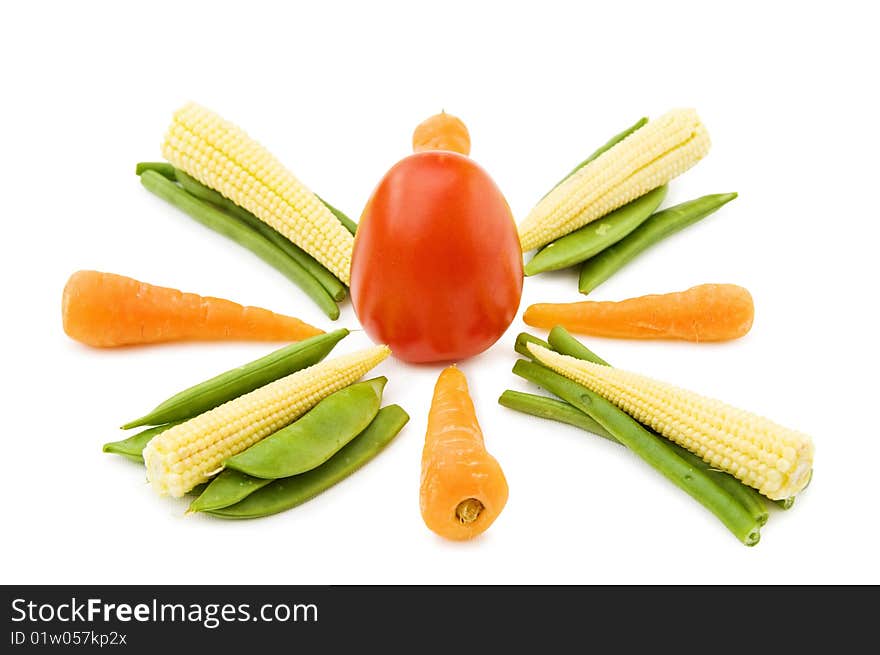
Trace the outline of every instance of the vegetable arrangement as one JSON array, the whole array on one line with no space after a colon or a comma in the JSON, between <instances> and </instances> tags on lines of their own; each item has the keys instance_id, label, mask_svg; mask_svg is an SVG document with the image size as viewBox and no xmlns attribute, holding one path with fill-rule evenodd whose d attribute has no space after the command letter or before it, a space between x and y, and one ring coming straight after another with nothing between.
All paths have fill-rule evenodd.
<instances>
[{"instance_id":1,"label":"vegetable arrangement","mask_svg":"<svg viewBox=\"0 0 880 655\"><path fill-rule=\"evenodd\" d=\"M148 482L160 496L193 496L188 511L229 519L258 518L294 508L347 477L376 456L404 427L410 416L396 404L382 406L387 378L361 379L391 354L407 362L457 362L485 351L507 330L519 309L524 277L579 265L579 292L588 294L647 249L725 206L737 193L712 194L662 209L669 183L698 162L710 149L708 132L693 109L675 109L655 120L641 119L594 151L545 195L517 227L503 194L487 173L470 158L471 138L464 121L443 111L418 124L412 135L413 153L395 164L376 185L357 224L311 191L260 144L215 113L191 102L175 112L161 149L167 162L140 162L135 169L143 187L207 227L246 248L295 283L333 321L350 288L353 307L366 333L380 346L325 359L350 330L323 331L296 318L95 271L78 271L67 282L62 299L63 328L70 337L97 348L175 341L244 339L293 342L260 358L178 392L122 428L147 428L104 446L104 451L144 464ZM755 545L770 515L767 502L787 510L812 479L814 447L810 437L724 403L609 365L567 331L609 338L712 342L741 338L753 327L754 307L750 292L734 284L702 284L683 291L608 301L536 303L524 310L524 323L549 330L546 341L524 332L516 338L514 373L557 397L505 390L498 401L510 409L577 427L624 446L708 509L745 545ZM465 375L453 364L440 372L431 401L421 463L419 506L424 524L437 535L455 541L475 538L491 526L508 502L508 483L498 462L487 451ZM523 251L537 251L523 267Z\"/></svg>"},{"instance_id":2,"label":"vegetable arrangement","mask_svg":"<svg viewBox=\"0 0 880 655\"><path fill-rule=\"evenodd\" d=\"M387 357L390 352L386 346L375 347L347 355L300 370L163 431L148 443L143 452L148 481L159 494L180 497L197 485L205 482L225 465L226 460L241 452L300 417L318 401L355 381Z\"/></svg>"},{"instance_id":3,"label":"vegetable arrangement","mask_svg":"<svg viewBox=\"0 0 880 655\"><path fill-rule=\"evenodd\" d=\"M349 278L352 244L356 226L349 218L311 192L270 153L239 128L199 105L189 103L175 113L161 150L169 162L142 162L135 168L145 188L183 211L196 220L240 244L274 267L296 284L334 321L339 315L338 302L344 299Z\"/></svg>"},{"instance_id":4,"label":"vegetable arrangement","mask_svg":"<svg viewBox=\"0 0 880 655\"><path fill-rule=\"evenodd\" d=\"M321 361L349 331L341 330L302 341L175 394L141 419L125 424L129 427L161 423L124 440L105 444L104 450L144 462L149 483L159 494L179 497L199 490L190 509L228 518L251 518L276 513L300 504L350 474L374 456L402 429L409 416L395 404L379 409L386 380L384 376L356 384L357 380L390 354L386 346L378 346L325 361Z\"/></svg>"},{"instance_id":5,"label":"vegetable arrangement","mask_svg":"<svg viewBox=\"0 0 880 655\"><path fill-rule=\"evenodd\" d=\"M710 143L707 131L693 110L672 110L653 123L643 118L608 141L579 165L543 197L518 228L523 251L541 248L524 267L525 275L532 275L582 264L579 285L580 293L588 294L646 249L712 213L737 196L733 193L708 195L655 213L666 195L668 182L698 162L708 151Z\"/></svg>"},{"instance_id":6,"label":"vegetable arrangement","mask_svg":"<svg viewBox=\"0 0 880 655\"><path fill-rule=\"evenodd\" d=\"M693 452L718 469L725 470L770 498L776 500L796 495L805 487L812 469L813 445L806 435L781 427L763 418L681 389L605 365L577 359L531 343L528 348L539 362L623 409L664 436Z\"/></svg>"},{"instance_id":7,"label":"vegetable arrangement","mask_svg":"<svg viewBox=\"0 0 880 655\"><path fill-rule=\"evenodd\" d=\"M631 131L622 138L577 168L542 199L519 226L520 241L524 252L547 244L599 218L654 189L667 183L695 164L708 152L710 144L708 133L693 110L682 109L672 111Z\"/></svg>"},{"instance_id":8,"label":"vegetable arrangement","mask_svg":"<svg viewBox=\"0 0 880 655\"><path fill-rule=\"evenodd\" d=\"M570 424L622 443L715 514L744 544L754 546L760 538L759 529L769 518L761 494L780 502L784 510L792 506L794 496L805 488L811 478L813 447L809 438L742 411L705 398L614 369L573 339L562 327L554 327L545 346L530 335L520 335L517 345L536 361L518 360L513 372L558 396L562 401L506 390L498 401L511 409ZM627 379L632 382L626 393L593 381L585 371L593 371L596 378ZM666 393L658 395L658 386Z\"/></svg>"},{"instance_id":9,"label":"vegetable arrangement","mask_svg":"<svg viewBox=\"0 0 880 655\"><path fill-rule=\"evenodd\" d=\"M328 208L269 152L240 129L209 110L194 103L190 103L176 111L162 147L163 154L173 165L249 212L278 231L311 255L346 285L349 280L353 236Z\"/></svg>"}]
</instances>

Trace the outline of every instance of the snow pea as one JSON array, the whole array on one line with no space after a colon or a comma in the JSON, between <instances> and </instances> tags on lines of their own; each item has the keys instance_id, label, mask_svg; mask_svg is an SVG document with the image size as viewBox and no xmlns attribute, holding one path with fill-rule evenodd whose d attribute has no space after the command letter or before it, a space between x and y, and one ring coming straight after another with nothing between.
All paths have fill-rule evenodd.
<instances>
[{"instance_id":1,"label":"snow pea","mask_svg":"<svg viewBox=\"0 0 880 655\"><path fill-rule=\"evenodd\" d=\"M328 270L314 258L283 235L248 211L213 189L204 185L180 169L174 169L175 176L181 187L192 195L215 205L238 219L273 243L294 261L308 271L321 285L335 301L342 301L346 295L346 287Z\"/></svg>"},{"instance_id":2,"label":"snow pea","mask_svg":"<svg viewBox=\"0 0 880 655\"><path fill-rule=\"evenodd\" d=\"M134 461L143 462L142 450L153 437L181 422L182 421L176 421L150 428L142 431L123 440L105 443L102 448L103 452L121 455Z\"/></svg>"},{"instance_id":3,"label":"snow pea","mask_svg":"<svg viewBox=\"0 0 880 655\"><path fill-rule=\"evenodd\" d=\"M665 197L668 187L664 185L655 189L606 215L552 242L539 251L526 265L524 271L526 276L564 268L580 263L602 251L609 246L619 241L634 230L653 214Z\"/></svg>"},{"instance_id":4,"label":"snow pea","mask_svg":"<svg viewBox=\"0 0 880 655\"><path fill-rule=\"evenodd\" d=\"M398 405L389 405L379 410L372 422L364 431L319 467L297 476L275 480L233 505L206 512L213 516L230 519L243 519L263 517L293 508L309 500L350 475L377 455L399 432L409 420L408 414Z\"/></svg>"},{"instance_id":5,"label":"snow pea","mask_svg":"<svg viewBox=\"0 0 880 655\"><path fill-rule=\"evenodd\" d=\"M586 295L646 249L673 234L689 226L714 212L737 196L736 192L730 193L707 195L663 210L652 215L633 231L619 241L584 262L580 272L579 291Z\"/></svg>"},{"instance_id":6,"label":"snow pea","mask_svg":"<svg viewBox=\"0 0 880 655\"><path fill-rule=\"evenodd\" d=\"M380 408L382 393L388 378L379 377L348 386L326 397L299 419L225 461L225 467L257 478L272 479L291 477L310 470L322 464L363 431L372 422Z\"/></svg>"},{"instance_id":7,"label":"snow pea","mask_svg":"<svg viewBox=\"0 0 880 655\"><path fill-rule=\"evenodd\" d=\"M224 508L237 503L258 490L272 482L274 480L257 478L231 469L223 471L209 483L202 493L192 502L187 511L192 512L202 512Z\"/></svg>"},{"instance_id":8,"label":"snow pea","mask_svg":"<svg viewBox=\"0 0 880 655\"><path fill-rule=\"evenodd\" d=\"M349 331L343 328L335 331L319 335L291 344L237 368L230 370L175 394L160 404L145 416L125 424L123 429L147 425L156 425L188 419L301 369L311 366L322 360Z\"/></svg>"},{"instance_id":9,"label":"snow pea","mask_svg":"<svg viewBox=\"0 0 880 655\"><path fill-rule=\"evenodd\" d=\"M176 207L197 221L243 246L287 277L291 281L298 286L333 320L339 318L339 309L335 301L319 282L304 268L292 259L275 244L238 219L207 202L192 195L173 182L154 170L145 170L140 177L142 185L148 190Z\"/></svg>"}]
</instances>

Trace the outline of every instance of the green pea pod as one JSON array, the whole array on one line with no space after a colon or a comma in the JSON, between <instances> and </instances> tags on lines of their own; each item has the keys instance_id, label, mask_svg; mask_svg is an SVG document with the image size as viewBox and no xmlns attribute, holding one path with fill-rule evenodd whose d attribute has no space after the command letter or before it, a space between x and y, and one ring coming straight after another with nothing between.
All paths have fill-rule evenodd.
<instances>
[{"instance_id":1,"label":"green pea pod","mask_svg":"<svg viewBox=\"0 0 880 655\"><path fill-rule=\"evenodd\" d=\"M350 333L347 329L343 328L335 331L319 335L291 344L237 368L232 369L171 396L143 417L129 422L121 427L125 429L146 425L157 425L169 422L186 420L301 369L314 365L324 359L340 340Z\"/></svg>"},{"instance_id":2,"label":"green pea pod","mask_svg":"<svg viewBox=\"0 0 880 655\"><path fill-rule=\"evenodd\" d=\"M123 440L105 443L102 448L103 452L121 455L134 461L143 462L143 458L142 453L143 449L153 437L178 424L181 421L177 421L154 427L144 430Z\"/></svg>"},{"instance_id":3,"label":"green pea pod","mask_svg":"<svg viewBox=\"0 0 880 655\"><path fill-rule=\"evenodd\" d=\"M326 397L299 419L225 461L225 467L257 478L274 479L290 477L310 470L322 464L365 429L375 417L380 407L383 390L388 378L379 377L351 385Z\"/></svg>"},{"instance_id":4,"label":"green pea pod","mask_svg":"<svg viewBox=\"0 0 880 655\"><path fill-rule=\"evenodd\" d=\"M584 262L580 272L579 291L586 295L646 249L673 234L693 224L716 211L737 196L736 192L709 195L674 206L654 214L621 240Z\"/></svg>"},{"instance_id":5,"label":"green pea pod","mask_svg":"<svg viewBox=\"0 0 880 655\"><path fill-rule=\"evenodd\" d=\"M398 405L390 405L381 409L367 429L320 466L300 475L273 481L236 504L206 513L222 518L231 519L245 519L263 517L290 509L304 503L355 472L379 453L400 431L409 420L408 414Z\"/></svg>"},{"instance_id":6,"label":"green pea pod","mask_svg":"<svg viewBox=\"0 0 880 655\"><path fill-rule=\"evenodd\" d=\"M335 301L342 301L346 295L346 287L328 270L314 258L279 232L242 207L238 205L215 190L208 187L179 169L174 169L176 179L185 190L196 197L216 205L238 219L273 243L294 261L308 271L321 285Z\"/></svg>"},{"instance_id":7,"label":"green pea pod","mask_svg":"<svg viewBox=\"0 0 880 655\"><path fill-rule=\"evenodd\" d=\"M630 127L615 135L574 168L547 193L544 197L578 171L634 132L648 123L648 117L643 117Z\"/></svg>"},{"instance_id":8,"label":"green pea pod","mask_svg":"<svg viewBox=\"0 0 880 655\"><path fill-rule=\"evenodd\" d=\"M203 493L207 487L209 483L202 483L197 485L185 494L187 496L197 497Z\"/></svg>"},{"instance_id":9,"label":"green pea pod","mask_svg":"<svg viewBox=\"0 0 880 655\"><path fill-rule=\"evenodd\" d=\"M147 190L173 205L200 223L246 248L287 277L291 281L298 286L333 320L339 318L339 308L334 300L314 277L304 268L292 259L274 243L241 221L209 203L192 195L154 170L145 170L140 177L141 183Z\"/></svg>"},{"instance_id":10,"label":"green pea pod","mask_svg":"<svg viewBox=\"0 0 880 655\"><path fill-rule=\"evenodd\" d=\"M580 263L602 251L609 246L619 241L634 230L652 215L662 202L668 189L667 184L653 190L597 220L593 221L545 246L526 264L524 271L526 276L532 275L547 271L562 269Z\"/></svg>"},{"instance_id":11,"label":"green pea pod","mask_svg":"<svg viewBox=\"0 0 880 655\"><path fill-rule=\"evenodd\" d=\"M214 478L188 508L187 512L202 512L220 509L237 503L256 491L272 482L272 479L261 479L236 471L227 469Z\"/></svg>"}]
</instances>

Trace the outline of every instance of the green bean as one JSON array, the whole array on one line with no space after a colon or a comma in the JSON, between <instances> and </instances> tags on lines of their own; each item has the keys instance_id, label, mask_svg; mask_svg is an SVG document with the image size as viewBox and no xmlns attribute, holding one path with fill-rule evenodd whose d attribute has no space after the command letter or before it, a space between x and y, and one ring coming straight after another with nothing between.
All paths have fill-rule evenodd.
<instances>
[{"instance_id":1,"label":"green bean","mask_svg":"<svg viewBox=\"0 0 880 655\"><path fill-rule=\"evenodd\" d=\"M407 413L397 405L390 405L381 409L367 429L319 467L297 476L276 480L237 503L228 507L207 512L214 516L230 519L258 518L290 509L309 500L353 473L374 457L390 442L409 420Z\"/></svg>"},{"instance_id":2,"label":"green bean","mask_svg":"<svg viewBox=\"0 0 880 655\"><path fill-rule=\"evenodd\" d=\"M568 424L620 444L612 435L590 417L566 402L532 394L506 390L499 399L500 404L514 410L535 416ZM727 491L753 516L760 526L766 524L769 515L761 496L755 491L724 471L712 468L699 457L670 441L666 442L667 447L694 467L707 473L716 483ZM657 434L645 426L642 426L653 434Z\"/></svg>"},{"instance_id":3,"label":"green bean","mask_svg":"<svg viewBox=\"0 0 880 655\"><path fill-rule=\"evenodd\" d=\"M123 425L123 429L186 420L301 369L314 365L324 359L340 340L349 334L348 329L343 328L335 331L314 336L278 349L265 356L211 378L177 393L161 403L146 415Z\"/></svg>"},{"instance_id":4,"label":"green bean","mask_svg":"<svg viewBox=\"0 0 880 655\"><path fill-rule=\"evenodd\" d=\"M585 387L566 378L541 365L524 360L518 360L514 367L514 373L548 390L594 419L623 444L718 517L731 532L747 546L754 546L760 540L759 522L741 503L707 474L683 459L670 448L666 440L650 432L634 419L611 403Z\"/></svg>"},{"instance_id":5,"label":"green bean","mask_svg":"<svg viewBox=\"0 0 880 655\"><path fill-rule=\"evenodd\" d=\"M761 494L725 471L714 468L697 455L671 441L667 440L670 448L680 457L696 468L706 472L714 481L740 503L743 507L755 520L759 526L765 525L769 518L769 512ZM663 439L666 439L646 426L642 427Z\"/></svg>"},{"instance_id":6,"label":"green bean","mask_svg":"<svg viewBox=\"0 0 880 655\"><path fill-rule=\"evenodd\" d=\"M339 315L339 308L327 292L308 271L292 260L274 244L261 235L250 229L240 221L204 201L193 196L175 184L154 171L146 170L140 177L143 186L153 193L180 209L202 224L240 244L271 265L300 287L334 321Z\"/></svg>"},{"instance_id":7,"label":"green bean","mask_svg":"<svg viewBox=\"0 0 880 655\"><path fill-rule=\"evenodd\" d=\"M175 168L170 163L164 162L140 162L136 164L136 173L139 177L144 172L148 170L154 171L166 178L173 181L175 180Z\"/></svg>"},{"instance_id":8,"label":"green bean","mask_svg":"<svg viewBox=\"0 0 880 655\"><path fill-rule=\"evenodd\" d=\"M665 185L655 189L602 217L552 242L536 253L524 268L525 275L529 276L548 271L566 268L587 260L628 235L646 220L659 207L665 196L669 186Z\"/></svg>"},{"instance_id":9,"label":"green bean","mask_svg":"<svg viewBox=\"0 0 880 655\"><path fill-rule=\"evenodd\" d=\"M203 512L220 509L236 504L251 494L271 483L273 479L260 479L228 468L214 478L190 505L187 512Z\"/></svg>"},{"instance_id":10,"label":"green bean","mask_svg":"<svg viewBox=\"0 0 880 655\"><path fill-rule=\"evenodd\" d=\"M383 390L388 378L378 377L371 380L351 385L324 398L299 419L224 462L225 467L257 478L272 479L291 477L313 469L322 464L366 429L379 411Z\"/></svg>"},{"instance_id":11,"label":"green bean","mask_svg":"<svg viewBox=\"0 0 880 655\"><path fill-rule=\"evenodd\" d=\"M643 117L630 127L615 135L574 168L551 189L550 192L557 187L582 168L594 160L628 136L648 123L648 117ZM549 191L544 197L550 193Z\"/></svg>"},{"instance_id":12,"label":"green bean","mask_svg":"<svg viewBox=\"0 0 880 655\"><path fill-rule=\"evenodd\" d=\"M514 349L518 353L533 360L534 357L527 347L527 343L534 343L552 350L552 346L548 343L528 333L524 332L517 336Z\"/></svg>"},{"instance_id":13,"label":"green bean","mask_svg":"<svg viewBox=\"0 0 880 655\"><path fill-rule=\"evenodd\" d=\"M153 427L142 431L123 440L105 443L102 448L102 452L121 455L134 461L143 462L143 458L142 453L143 449L152 438L179 423L179 421Z\"/></svg>"},{"instance_id":14,"label":"green bean","mask_svg":"<svg viewBox=\"0 0 880 655\"><path fill-rule=\"evenodd\" d=\"M683 203L655 213L624 238L583 263L580 273L579 286L580 293L587 294L594 289L646 249L673 234L693 224L716 211L728 202L737 197L737 192L709 195Z\"/></svg>"},{"instance_id":15,"label":"green bean","mask_svg":"<svg viewBox=\"0 0 880 655\"><path fill-rule=\"evenodd\" d=\"M342 301L346 295L346 286L314 258L283 235L248 211L213 189L204 185L180 169L175 169L176 179L184 189L192 195L215 205L238 219L273 243L298 264L312 275L335 301Z\"/></svg>"},{"instance_id":16,"label":"green bean","mask_svg":"<svg viewBox=\"0 0 880 655\"><path fill-rule=\"evenodd\" d=\"M349 218L346 214L329 203L320 196L315 194L318 199L322 202L339 221L352 235L356 235L357 224Z\"/></svg>"},{"instance_id":17,"label":"green bean","mask_svg":"<svg viewBox=\"0 0 880 655\"><path fill-rule=\"evenodd\" d=\"M556 326L549 332L548 339L551 349L561 354L571 356L583 360L606 366L611 366L606 361L597 355L575 338L562 326Z\"/></svg>"},{"instance_id":18,"label":"green bean","mask_svg":"<svg viewBox=\"0 0 880 655\"><path fill-rule=\"evenodd\" d=\"M753 517L762 525L766 524L769 516L763 497L755 490L724 471L712 468L700 458L672 441L666 440L670 448L683 458L696 467L706 471L716 482L734 496ZM610 366L607 362L591 351L561 326L556 326L551 331L548 339L554 350L560 353L584 360L603 365ZM647 425L643 427L656 435Z\"/></svg>"},{"instance_id":19,"label":"green bean","mask_svg":"<svg viewBox=\"0 0 880 655\"><path fill-rule=\"evenodd\" d=\"M597 422L567 402L543 396L510 390L505 390L499 398L499 404L508 408L531 415L568 424L592 433L619 444L617 440Z\"/></svg>"}]
</instances>

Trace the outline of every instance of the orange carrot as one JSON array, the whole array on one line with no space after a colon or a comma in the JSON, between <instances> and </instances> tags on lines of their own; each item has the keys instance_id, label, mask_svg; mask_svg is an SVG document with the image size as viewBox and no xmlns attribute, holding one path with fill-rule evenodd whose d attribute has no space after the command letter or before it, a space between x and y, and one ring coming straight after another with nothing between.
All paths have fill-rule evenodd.
<instances>
[{"instance_id":1,"label":"orange carrot","mask_svg":"<svg viewBox=\"0 0 880 655\"><path fill-rule=\"evenodd\" d=\"M412 143L414 152L418 152L430 150L442 150L456 152L468 156L470 152L470 139L468 130L464 123L457 117L442 112L428 118L417 126L414 131Z\"/></svg>"},{"instance_id":2,"label":"orange carrot","mask_svg":"<svg viewBox=\"0 0 880 655\"><path fill-rule=\"evenodd\" d=\"M586 301L563 304L533 304L525 311L523 319L529 326L546 328L561 325L570 331L595 336L637 339L674 339L697 342L722 341L738 338L748 333L752 325L754 313L752 297L746 288L730 284L703 284L681 292L637 297L617 302Z\"/></svg>"},{"instance_id":3,"label":"orange carrot","mask_svg":"<svg viewBox=\"0 0 880 655\"><path fill-rule=\"evenodd\" d=\"M497 461L486 450L464 374L453 366L442 371L437 381L429 414L425 445L423 450L420 495L420 506L423 519L428 527L440 536L455 540L470 539L484 532L500 514L507 500L508 488L504 474Z\"/></svg>"},{"instance_id":4,"label":"orange carrot","mask_svg":"<svg viewBox=\"0 0 880 655\"><path fill-rule=\"evenodd\" d=\"M71 276L64 289L62 303L63 330L73 339L95 347L106 347L176 341L242 340L263 341L296 341L324 332L293 317L276 314L258 307L246 307L225 299L201 296L164 287L155 286L123 276L95 271L78 271Z\"/></svg>"}]
</instances>

